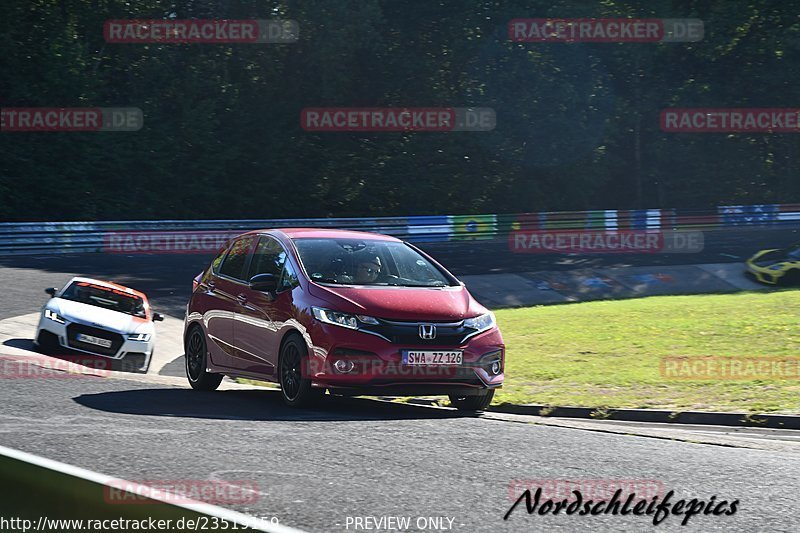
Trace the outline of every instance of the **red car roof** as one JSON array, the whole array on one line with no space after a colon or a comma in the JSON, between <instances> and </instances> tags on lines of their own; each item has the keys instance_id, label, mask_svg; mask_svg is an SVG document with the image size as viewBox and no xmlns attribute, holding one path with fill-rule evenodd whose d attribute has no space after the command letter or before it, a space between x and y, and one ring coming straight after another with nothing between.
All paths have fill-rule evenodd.
<instances>
[{"instance_id":1,"label":"red car roof","mask_svg":"<svg viewBox=\"0 0 800 533\"><path fill-rule=\"evenodd\" d=\"M271 231L279 231L291 239L319 238L324 239L342 238L353 239L363 239L400 242L400 239L386 235L374 233L349 230L332 229L324 228L276 228L274 229L255 230L248 233L256 234Z\"/></svg>"}]
</instances>

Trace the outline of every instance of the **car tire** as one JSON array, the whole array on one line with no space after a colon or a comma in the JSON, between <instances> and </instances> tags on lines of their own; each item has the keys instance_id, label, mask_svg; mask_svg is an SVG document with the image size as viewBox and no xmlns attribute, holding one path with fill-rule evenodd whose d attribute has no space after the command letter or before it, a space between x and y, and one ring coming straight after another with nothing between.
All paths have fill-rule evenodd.
<instances>
[{"instance_id":1,"label":"car tire","mask_svg":"<svg viewBox=\"0 0 800 533\"><path fill-rule=\"evenodd\" d=\"M800 285L800 270L791 270L784 275L780 280L780 284L783 286L796 286Z\"/></svg>"},{"instance_id":2,"label":"car tire","mask_svg":"<svg viewBox=\"0 0 800 533\"><path fill-rule=\"evenodd\" d=\"M325 388L313 388L311 380L303 377L302 368L308 357L308 351L304 341L297 335L292 334L286 338L282 345L279 360L279 382L284 403L290 407L307 407L316 403L325 394Z\"/></svg>"},{"instance_id":3,"label":"car tire","mask_svg":"<svg viewBox=\"0 0 800 533\"><path fill-rule=\"evenodd\" d=\"M223 374L210 373L206 371L207 365L207 347L205 335L200 327L195 327L190 330L185 340L185 367L187 378L192 388L196 390L211 391L217 389L223 378Z\"/></svg>"},{"instance_id":4,"label":"car tire","mask_svg":"<svg viewBox=\"0 0 800 533\"><path fill-rule=\"evenodd\" d=\"M466 411L484 411L490 404L494 395L494 389L490 389L486 393L479 395L463 396L449 395L451 405L459 410Z\"/></svg>"}]
</instances>

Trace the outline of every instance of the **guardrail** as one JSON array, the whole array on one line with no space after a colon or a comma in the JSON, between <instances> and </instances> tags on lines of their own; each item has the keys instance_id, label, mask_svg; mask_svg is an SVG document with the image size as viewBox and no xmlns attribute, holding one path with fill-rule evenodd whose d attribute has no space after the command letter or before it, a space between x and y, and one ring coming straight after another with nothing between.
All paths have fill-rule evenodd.
<instances>
[{"instance_id":1,"label":"guardrail","mask_svg":"<svg viewBox=\"0 0 800 533\"><path fill-rule=\"evenodd\" d=\"M506 214L458 215L359 218L327 218L240 220L189 220L73 222L24 222L0 223L0 255L20 254L109 251L109 237L125 232L238 232L271 227L326 227L369 231L394 235L412 242L431 243L502 238L516 230L584 229L606 231L623 230L709 229L740 226L800 226L800 204L764 204L756 205L722 206L706 210L669 209L603 210Z\"/></svg>"},{"instance_id":2,"label":"guardrail","mask_svg":"<svg viewBox=\"0 0 800 533\"><path fill-rule=\"evenodd\" d=\"M20 451L0 446L0 481L5 489L0 505L1 520L17 520L16 524L0 526L1 531L56 531L60 532L114 530L156 530L155 526L135 527L131 522L170 524L156 529L167 531L210 530L245 530L272 533L303 533L296 529L209 504L181 498L181 503L174 503L152 495L159 494L156 490L134 483L126 482L101 474ZM114 489L118 501L109 501L109 487ZM109 527L87 527L88 523L105 522Z\"/></svg>"}]
</instances>

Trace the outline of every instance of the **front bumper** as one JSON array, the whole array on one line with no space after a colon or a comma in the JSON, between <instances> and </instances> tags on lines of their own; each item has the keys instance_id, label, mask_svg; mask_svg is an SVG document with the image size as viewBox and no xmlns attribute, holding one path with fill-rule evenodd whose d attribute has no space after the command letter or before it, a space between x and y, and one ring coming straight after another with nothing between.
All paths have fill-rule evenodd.
<instances>
[{"instance_id":1,"label":"front bumper","mask_svg":"<svg viewBox=\"0 0 800 533\"><path fill-rule=\"evenodd\" d=\"M316 322L309 330L312 345L303 372L315 386L328 388L338 393L371 395L452 394L466 395L481 394L488 389L500 388L504 380L505 348L500 331L496 328L475 336L458 345L412 344L396 344L371 334ZM405 350L448 351L458 350L464 352L462 365L403 365L401 353ZM339 359L353 364L353 369L345 372L337 369L336 364ZM499 374L492 370L492 364L499 360Z\"/></svg>"},{"instance_id":2,"label":"front bumper","mask_svg":"<svg viewBox=\"0 0 800 533\"><path fill-rule=\"evenodd\" d=\"M745 271L757 281L766 284L773 285L777 285L785 274L785 270L771 270L768 268L758 266L749 261L746 264L747 270Z\"/></svg>"},{"instance_id":3,"label":"front bumper","mask_svg":"<svg viewBox=\"0 0 800 533\"><path fill-rule=\"evenodd\" d=\"M56 340L59 347L64 350L64 354L75 352L93 355L120 362L119 366L123 369L144 372L148 369L153 352L154 344L154 336L148 341L132 341L124 334L68 320L63 324L41 316L39 322L34 343L41 346L40 338L44 335L51 335ZM87 332L104 339L113 341L110 349L78 341L75 337L77 332Z\"/></svg>"}]
</instances>

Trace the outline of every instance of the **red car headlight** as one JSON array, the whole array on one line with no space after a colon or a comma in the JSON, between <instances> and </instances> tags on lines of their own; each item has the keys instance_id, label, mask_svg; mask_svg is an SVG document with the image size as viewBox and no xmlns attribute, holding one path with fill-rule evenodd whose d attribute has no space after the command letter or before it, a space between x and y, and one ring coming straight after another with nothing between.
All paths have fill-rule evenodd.
<instances>
[{"instance_id":1,"label":"red car headlight","mask_svg":"<svg viewBox=\"0 0 800 533\"><path fill-rule=\"evenodd\" d=\"M378 324L377 318L361 315L354 315L313 306L312 310L314 317L321 322L344 327L350 329L359 329L359 323L368 324Z\"/></svg>"}]
</instances>

